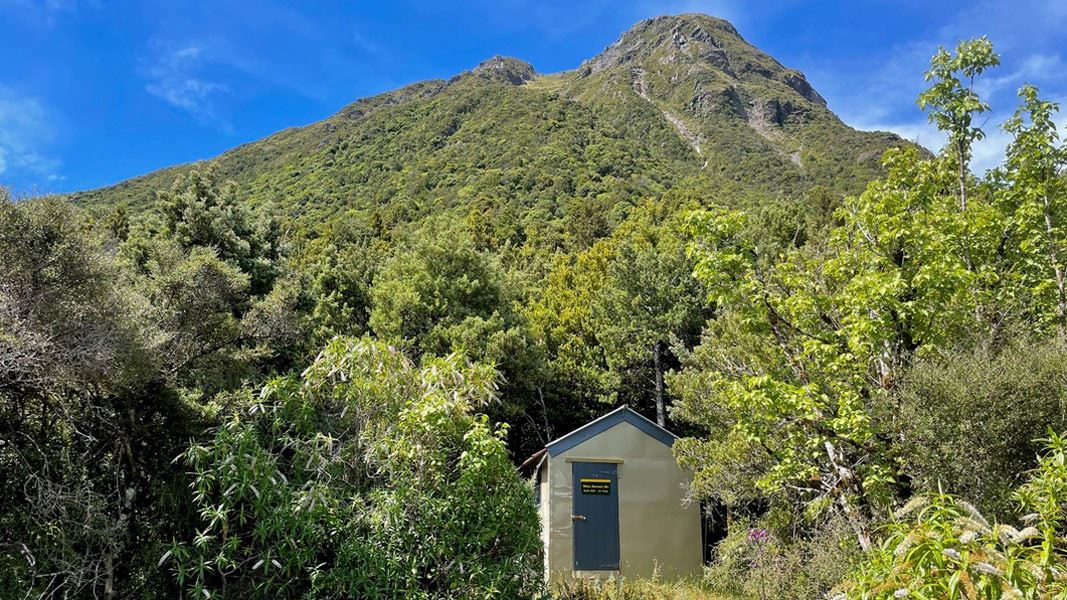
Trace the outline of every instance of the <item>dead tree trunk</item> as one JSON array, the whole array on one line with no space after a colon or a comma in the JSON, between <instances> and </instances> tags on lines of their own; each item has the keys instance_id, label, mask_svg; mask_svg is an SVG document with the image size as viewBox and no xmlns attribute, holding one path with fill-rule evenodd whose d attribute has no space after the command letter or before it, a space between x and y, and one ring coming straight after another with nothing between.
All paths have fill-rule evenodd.
<instances>
[{"instance_id":1,"label":"dead tree trunk","mask_svg":"<svg viewBox=\"0 0 1067 600\"><path fill-rule=\"evenodd\" d=\"M866 521L856 508L848 499L848 491L851 489L861 494L862 490L852 469L843 465L838 459L838 451L830 440L825 440L824 448L838 479L837 485L841 488L837 492L837 503L853 530L861 549L865 552L869 551L873 546Z\"/></svg>"}]
</instances>

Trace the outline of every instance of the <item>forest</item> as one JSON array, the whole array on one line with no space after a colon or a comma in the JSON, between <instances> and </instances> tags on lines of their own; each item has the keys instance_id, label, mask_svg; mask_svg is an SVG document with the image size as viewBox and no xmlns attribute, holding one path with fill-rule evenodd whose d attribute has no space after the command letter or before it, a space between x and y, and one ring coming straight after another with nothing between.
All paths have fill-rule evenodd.
<instances>
[{"instance_id":1,"label":"forest","mask_svg":"<svg viewBox=\"0 0 1067 600\"><path fill-rule=\"evenodd\" d=\"M669 162L691 151L666 125L643 132L664 155L642 150L616 128L651 109L638 97L615 122L558 100L558 88L527 97L496 81L479 88L461 79L447 100L470 112L495 93L494 111L524 110L571 145L533 159L523 150L539 129L498 133L490 116L475 133L515 140L491 157L443 145L464 127L396 109L356 146L337 140L300 164L292 159L257 179L239 174L251 151L182 169L166 187L156 177L120 189L114 199L54 197L0 199L0 597L7 598L967 598L1067 598L1067 150L1058 135L1059 106L1024 85L1014 116L1001 125L985 122L989 107L975 85L1000 63L990 40L976 37L934 54L918 104L948 140L937 154L900 140L851 137L842 154L873 143L883 157L875 167L820 165L804 179L768 168L735 179L724 169L764 155L727 142L704 178ZM515 466L555 437L623 404L679 434L674 456L694 477L690 497L727 515L703 578L677 593L648 581L610 589L550 589L543 580L540 529L531 485ZM971 168L973 144L998 126L1010 136L1001 166L979 175ZM779 124L812 140L833 135L840 124L811 111ZM386 142L418 152L420 170L397 164ZM346 154L353 168L335 180L315 173ZM462 179L494 159L512 164Z\"/></svg>"}]
</instances>

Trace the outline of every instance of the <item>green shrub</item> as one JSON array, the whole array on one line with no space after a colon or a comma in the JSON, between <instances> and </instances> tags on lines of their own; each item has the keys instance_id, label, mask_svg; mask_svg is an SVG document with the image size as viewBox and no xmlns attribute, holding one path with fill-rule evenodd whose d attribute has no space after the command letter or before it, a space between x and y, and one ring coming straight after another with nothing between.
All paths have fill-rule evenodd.
<instances>
[{"instance_id":1,"label":"green shrub","mask_svg":"<svg viewBox=\"0 0 1067 600\"><path fill-rule=\"evenodd\" d=\"M732 521L727 537L716 548L717 558L707 571L707 583L714 589L750 598L771 599L806 599L822 597L847 574L860 556L852 531L841 518L832 518L819 526L792 536L770 531L743 519Z\"/></svg>"},{"instance_id":2,"label":"green shrub","mask_svg":"<svg viewBox=\"0 0 1067 600\"><path fill-rule=\"evenodd\" d=\"M337 338L301 376L274 379L256 396L246 392L238 400L243 408L220 427L211 441L189 448L184 457L194 473L193 492L203 525L195 539L175 544L159 562L170 563L180 583L193 597L278 598L313 597L390 598L530 598L540 593L539 524L530 489L512 467L503 440L507 428L495 428L473 412L495 399L496 372L487 366L462 364L456 357L427 360L418 368L391 347L365 339Z\"/></svg>"},{"instance_id":3,"label":"green shrub","mask_svg":"<svg viewBox=\"0 0 1067 600\"><path fill-rule=\"evenodd\" d=\"M627 579L601 581L585 579L574 579L554 586L553 600L726 600L731 597L710 591L705 583L685 580L665 582L655 580Z\"/></svg>"},{"instance_id":4,"label":"green shrub","mask_svg":"<svg viewBox=\"0 0 1067 600\"><path fill-rule=\"evenodd\" d=\"M1057 431L1067 428L1067 347L1060 340L1037 344L1017 342L996 353L985 347L954 352L917 362L904 377L897 396L900 401L885 420L894 424L893 429L901 432L903 462L912 484L921 494L933 494L942 491L967 498L988 516L1004 519L1013 513L1012 490L1022 484L1041 450L1040 439L1050 426Z\"/></svg>"},{"instance_id":5,"label":"green shrub","mask_svg":"<svg viewBox=\"0 0 1067 600\"><path fill-rule=\"evenodd\" d=\"M1016 491L1014 497L1025 514L1021 528L990 522L972 505L951 495L941 493L928 497L916 497L898 512L897 521L888 526L885 540L842 588L841 598L873 599L886 598L990 599L997 598L1067 598L1067 552L1062 535L1065 518L1063 506L1067 498L1067 438L1053 434L1048 441L1048 453L1042 458L1030 481Z\"/></svg>"}]
</instances>

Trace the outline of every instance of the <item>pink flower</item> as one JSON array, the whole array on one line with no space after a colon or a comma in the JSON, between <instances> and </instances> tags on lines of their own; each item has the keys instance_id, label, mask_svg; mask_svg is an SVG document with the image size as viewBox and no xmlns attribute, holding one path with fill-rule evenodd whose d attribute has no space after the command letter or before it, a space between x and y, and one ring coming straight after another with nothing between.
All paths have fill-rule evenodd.
<instances>
[{"instance_id":1,"label":"pink flower","mask_svg":"<svg viewBox=\"0 0 1067 600\"><path fill-rule=\"evenodd\" d=\"M758 528L752 528L749 532L748 537L748 541L759 544L765 542L769 537L769 533L766 529Z\"/></svg>"}]
</instances>

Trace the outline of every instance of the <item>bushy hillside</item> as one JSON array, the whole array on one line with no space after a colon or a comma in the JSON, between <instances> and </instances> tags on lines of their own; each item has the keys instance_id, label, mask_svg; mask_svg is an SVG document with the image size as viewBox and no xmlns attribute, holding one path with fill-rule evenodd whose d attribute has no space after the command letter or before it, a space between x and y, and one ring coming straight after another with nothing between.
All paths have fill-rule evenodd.
<instances>
[{"instance_id":1,"label":"bushy hillside","mask_svg":"<svg viewBox=\"0 0 1067 600\"><path fill-rule=\"evenodd\" d=\"M237 182L241 199L291 217L316 222L353 210L382 232L427 216L465 210L480 203L512 217L510 237L553 248L563 241L547 223L566 220L569 213L613 213L673 189L691 190L706 198L732 205L798 195L816 185L840 194L855 193L878 172L881 153L902 141L892 134L859 132L840 122L800 72L787 68L743 40L728 22L702 15L683 15L642 21L603 52L573 71L543 76L518 59L495 57L452 79L421 82L351 104L323 122L286 130L210 159L220 177ZM138 211L153 205L155 194L198 165L185 165L160 171L106 188L71 195L76 202L99 209L124 202ZM605 218L617 224L618 214Z\"/></svg>"}]
</instances>

